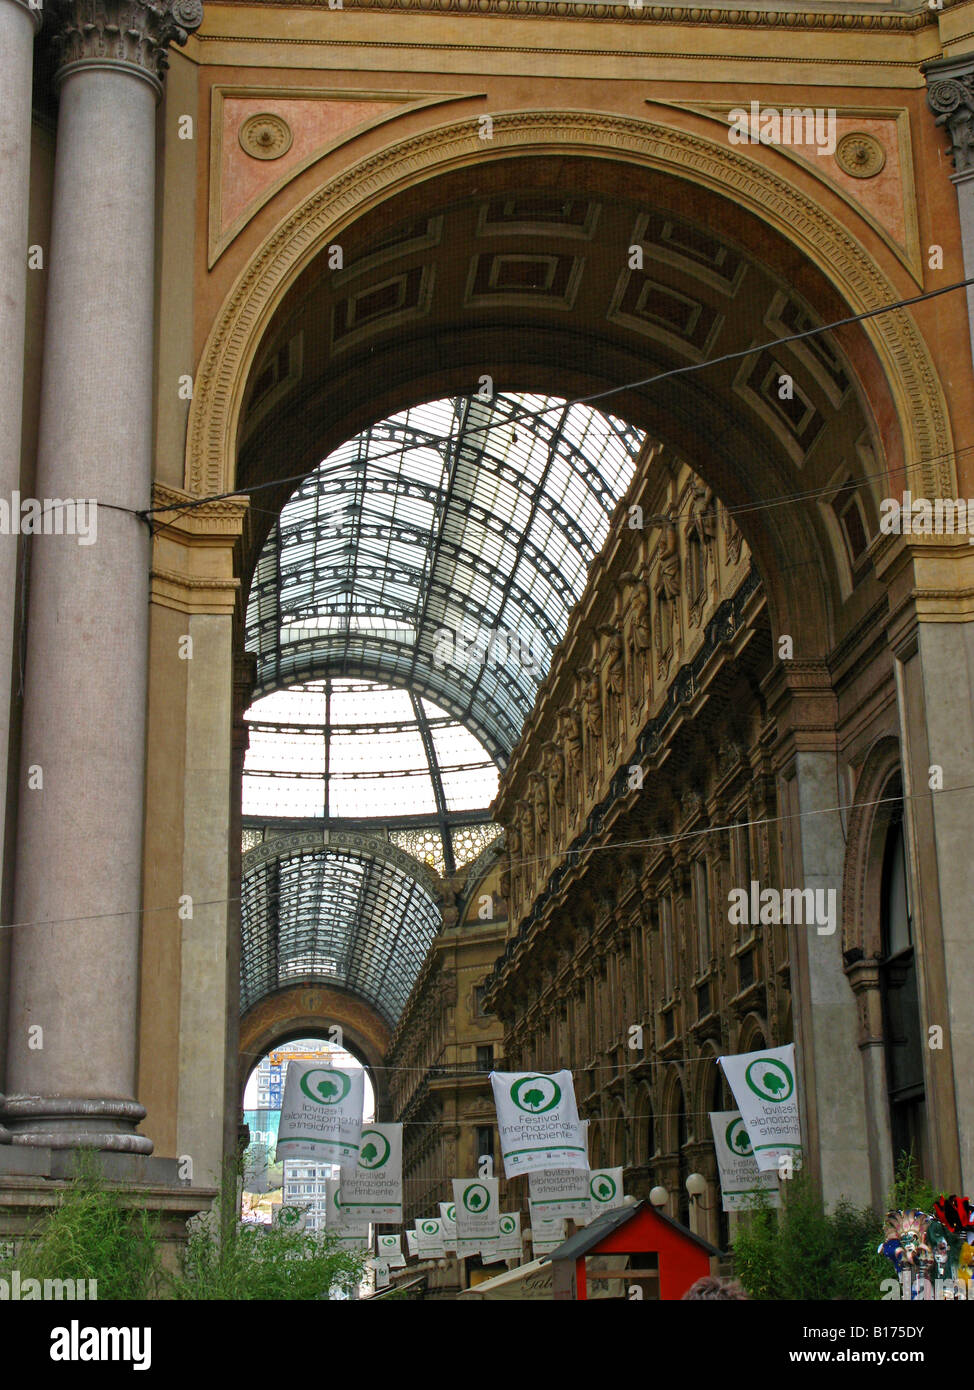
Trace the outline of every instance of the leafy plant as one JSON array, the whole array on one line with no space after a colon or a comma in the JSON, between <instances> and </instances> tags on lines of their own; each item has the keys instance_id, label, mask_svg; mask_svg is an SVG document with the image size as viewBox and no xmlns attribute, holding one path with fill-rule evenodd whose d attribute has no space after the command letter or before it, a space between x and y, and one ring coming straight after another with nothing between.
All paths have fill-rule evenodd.
<instances>
[{"instance_id":1,"label":"leafy plant","mask_svg":"<svg viewBox=\"0 0 974 1390\"><path fill-rule=\"evenodd\" d=\"M55 1207L38 1219L0 1267L0 1274L9 1281L15 1268L22 1280L97 1280L97 1300L146 1300L158 1295L161 1279L161 1260L157 1217L125 1204L124 1191L108 1186L100 1173L95 1153L83 1151L78 1156L76 1176L67 1182Z\"/></svg>"},{"instance_id":2,"label":"leafy plant","mask_svg":"<svg viewBox=\"0 0 974 1390\"><path fill-rule=\"evenodd\" d=\"M828 1214L810 1178L801 1171L784 1185L781 1211L771 1208L766 1199L755 1207L742 1224L734 1242L734 1270L753 1300L867 1300L879 1298L879 1281L888 1273L884 1259L876 1254L880 1224L874 1212L842 1201Z\"/></svg>"},{"instance_id":3,"label":"leafy plant","mask_svg":"<svg viewBox=\"0 0 974 1390\"><path fill-rule=\"evenodd\" d=\"M362 1254L344 1249L333 1236L323 1233L244 1224L238 1221L235 1175L228 1173L213 1211L193 1219L180 1275L168 1279L171 1297L181 1300L315 1300L350 1294L363 1277L366 1260Z\"/></svg>"}]
</instances>

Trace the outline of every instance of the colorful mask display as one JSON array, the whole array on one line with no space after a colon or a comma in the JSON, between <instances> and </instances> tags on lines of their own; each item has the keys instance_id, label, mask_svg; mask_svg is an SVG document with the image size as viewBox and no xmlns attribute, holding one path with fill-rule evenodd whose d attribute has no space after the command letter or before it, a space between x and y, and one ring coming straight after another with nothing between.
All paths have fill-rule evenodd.
<instances>
[{"instance_id":1,"label":"colorful mask display","mask_svg":"<svg viewBox=\"0 0 974 1390\"><path fill-rule=\"evenodd\" d=\"M905 1290L908 1286L910 1299L940 1298L949 1301L967 1299L974 1257L974 1208L966 1196L941 1196L935 1204L933 1217L917 1209L891 1210L886 1216L882 1243L877 1250L891 1260Z\"/></svg>"}]
</instances>

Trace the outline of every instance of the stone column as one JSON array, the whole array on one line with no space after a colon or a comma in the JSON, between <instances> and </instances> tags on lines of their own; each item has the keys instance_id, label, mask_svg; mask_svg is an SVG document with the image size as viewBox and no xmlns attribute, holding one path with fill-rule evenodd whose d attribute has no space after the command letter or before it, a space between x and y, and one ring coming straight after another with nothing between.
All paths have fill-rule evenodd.
<instances>
[{"instance_id":1,"label":"stone column","mask_svg":"<svg viewBox=\"0 0 974 1390\"><path fill-rule=\"evenodd\" d=\"M974 710L970 674L974 666L974 627L969 596L974 589L974 550L965 536L890 537L876 556L877 575L889 588L888 642L894 657L900 722L904 795L904 827L907 839L925 1071L925 1101L930 1171L943 1190L961 1192L974 1183L974 1026L965 988L966 964L970 949L970 904L974 895L974 861L971 854L971 828L974 823Z\"/></svg>"},{"instance_id":2,"label":"stone column","mask_svg":"<svg viewBox=\"0 0 974 1390\"><path fill-rule=\"evenodd\" d=\"M783 834L782 887L834 892L834 933L821 935L816 924L788 926L789 944L805 1162L821 1185L828 1206L844 1196L860 1207L872 1201L867 1117L861 1068L856 1067L859 1037L855 998L843 968L841 911L845 850L842 817L834 808L843 801L843 780L836 760L836 708L829 673L824 663L780 663L763 687L779 728L775 762Z\"/></svg>"},{"instance_id":3,"label":"stone column","mask_svg":"<svg viewBox=\"0 0 974 1390\"><path fill-rule=\"evenodd\" d=\"M41 9L32 9L22 0L0 0L0 46L3 80L0 84L0 496L9 502L20 481L26 293L33 43L41 20ZM7 534L0 535L0 865L3 861L9 746L9 732L18 542L12 526ZM0 993L6 994L3 984L8 943L0 942ZM6 1022L6 997L0 998L0 1030ZM4 882L0 902L9 903L9 885ZM8 1131L0 1123L0 1144L9 1141ZM4 1110L4 1097L0 1092L0 1117Z\"/></svg>"},{"instance_id":4,"label":"stone column","mask_svg":"<svg viewBox=\"0 0 974 1390\"><path fill-rule=\"evenodd\" d=\"M927 81L929 105L935 114L937 125L945 127L951 141L950 152L956 169L950 180L955 184L957 194L965 278L974 278L974 55L936 60L921 66ZM969 324L974 357L974 285L967 288Z\"/></svg>"},{"instance_id":5,"label":"stone column","mask_svg":"<svg viewBox=\"0 0 974 1390\"><path fill-rule=\"evenodd\" d=\"M31 540L25 705L16 872L15 921L11 983L7 1118L15 1143L151 1153L152 1141L134 1131L145 1110L135 1100L150 531L138 512L149 506L151 474L156 107L168 48L203 20L200 0L54 0L60 98L37 473L38 498L94 499L96 523L82 545L80 535L34 535Z\"/></svg>"}]
</instances>

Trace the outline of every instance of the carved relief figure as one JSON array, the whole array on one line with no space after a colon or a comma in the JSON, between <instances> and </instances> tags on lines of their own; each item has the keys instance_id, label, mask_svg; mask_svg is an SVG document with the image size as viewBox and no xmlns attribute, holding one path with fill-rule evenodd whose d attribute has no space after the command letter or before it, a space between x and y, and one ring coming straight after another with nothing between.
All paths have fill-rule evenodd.
<instances>
[{"instance_id":1,"label":"carved relief figure","mask_svg":"<svg viewBox=\"0 0 974 1390\"><path fill-rule=\"evenodd\" d=\"M602 750L603 720L601 687L597 669L593 666L587 666L580 672L581 682L581 695L585 736L585 763L589 790L594 789L600 775Z\"/></svg>"},{"instance_id":2,"label":"carved relief figure","mask_svg":"<svg viewBox=\"0 0 974 1390\"><path fill-rule=\"evenodd\" d=\"M645 580L631 573L625 577L628 583L627 605L629 614L628 637L628 668L630 704L634 708L641 708L648 693L651 679L650 654L652 646L651 600L649 587Z\"/></svg>"},{"instance_id":3,"label":"carved relief figure","mask_svg":"<svg viewBox=\"0 0 974 1390\"><path fill-rule=\"evenodd\" d=\"M562 744L568 775L568 785L566 795L566 801L574 816L581 801L581 780L583 773L583 741L581 719L577 709L566 706L560 709L558 714L557 735Z\"/></svg>"},{"instance_id":4,"label":"carved relief figure","mask_svg":"<svg viewBox=\"0 0 974 1390\"><path fill-rule=\"evenodd\" d=\"M617 629L610 627L600 628L603 639L603 649L607 658L605 673L606 703L608 718L608 730L610 741L614 747L619 743L624 722L623 701L625 678L625 670L622 635Z\"/></svg>"}]
</instances>

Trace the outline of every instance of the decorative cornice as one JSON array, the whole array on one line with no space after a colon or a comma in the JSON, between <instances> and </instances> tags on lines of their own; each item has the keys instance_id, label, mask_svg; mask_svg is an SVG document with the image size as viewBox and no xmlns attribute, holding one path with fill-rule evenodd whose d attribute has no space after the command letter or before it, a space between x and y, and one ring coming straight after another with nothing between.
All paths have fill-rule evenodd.
<instances>
[{"instance_id":1,"label":"decorative cornice","mask_svg":"<svg viewBox=\"0 0 974 1390\"><path fill-rule=\"evenodd\" d=\"M81 67L119 68L145 78L161 95L163 74L168 66L168 48L171 43L185 44L190 34L199 28L203 19L203 0L49 0L54 49L57 57L57 84Z\"/></svg>"},{"instance_id":2,"label":"decorative cornice","mask_svg":"<svg viewBox=\"0 0 974 1390\"><path fill-rule=\"evenodd\" d=\"M951 140L950 152L958 175L974 171L974 59L969 54L957 59L945 59L924 65L923 70L926 77L928 102L935 115L937 126L944 126Z\"/></svg>"},{"instance_id":3,"label":"decorative cornice","mask_svg":"<svg viewBox=\"0 0 974 1390\"><path fill-rule=\"evenodd\" d=\"M679 5L604 3L593 0L491 0L344 0L344 9L386 13L418 12L445 15L469 14L478 19L492 16L508 20L539 18L653 25L663 24L710 28L724 26L785 30L804 30L914 32L937 22L937 13L926 6L910 13L864 12L803 10L708 8ZM261 8L328 8L328 0L259 0ZM216 3L236 4L239 0L212 0Z\"/></svg>"}]
</instances>

